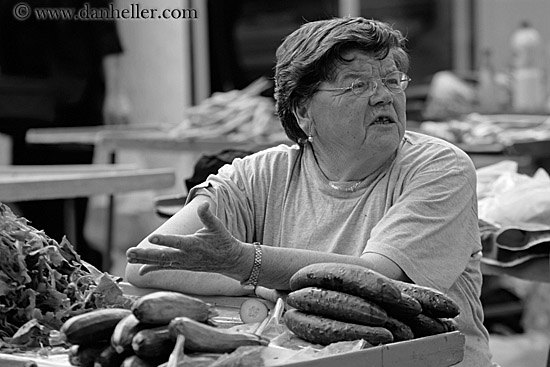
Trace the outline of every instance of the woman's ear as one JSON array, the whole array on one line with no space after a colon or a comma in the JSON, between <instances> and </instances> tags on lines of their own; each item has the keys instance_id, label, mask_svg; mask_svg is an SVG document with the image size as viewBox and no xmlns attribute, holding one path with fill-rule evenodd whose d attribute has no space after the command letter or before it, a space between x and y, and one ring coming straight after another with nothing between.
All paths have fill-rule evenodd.
<instances>
[{"instance_id":1,"label":"woman's ear","mask_svg":"<svg viewBox=\"0 0 550 367\"><path fill-rule=\"evenodd\" d=\"M306 132L312 129L311 128L311 127L313 119L311 118L310 113L308 106L310 104L306 103L301 103L300 105L294 108L293 113L296 119L298 124L303 131Z\"/></svg>"}]
</instances>

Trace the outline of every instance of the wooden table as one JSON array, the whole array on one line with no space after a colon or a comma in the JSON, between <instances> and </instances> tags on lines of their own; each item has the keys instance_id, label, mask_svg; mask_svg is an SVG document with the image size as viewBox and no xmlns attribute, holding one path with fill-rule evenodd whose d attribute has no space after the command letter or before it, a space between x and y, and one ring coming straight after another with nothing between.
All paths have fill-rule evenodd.
<instances>
[{"instance_id":1,"label":"wooden table","mask_svg":"<svg viewBox=\"0 0 550 367\"><path fill-rule=\"evenodd\" d=\"M244 149L253 151L270 147L280 143L287 144L292 144L291 140L271 141L260 140L256 141L234 141L221 138L217 139L188 139L170 134L170 125L154 124L135 124L137 125L64 128L47 128L29 129L26 138L27 142L38 144L76 144L93 145L107 151L111 154L111 161L106 163L115 163L117 151L126 149L133 150L181 151L198 152L206 154L216 153L224 149ZM471 156L477 167L485 166L506 159L517 161L520 166L531 164L532 154L539 158L541 153L540 146L547 147L550 142L535 143L523 143L518 147L506 147L501 144L474 145L457 145ZM531 145L537 149L528 149ZM410 130L415 131L414 125Z\"/></svg>"},{"instance_id":2,"label":"wooden table","mask_svg":"<svg viewBox=\"0 0 550 367\"><path fill-rule=\"evenodd\" d=\"M109 125L93 126L73 127L39 128L29 129L26 134L26 142L34 144L49 144L53 145L66 144L72 144L95 145L101 140L102 136L108 136L111 134L115 134L141 132L153 132L157 133L168 129L164 124L134 124L132 125Z\"/></svg>"},{"instance_id":3,"label":"wooden table","mask_svg":"<svg viewBox=\"0 0 550 367\"><path fill-rule=\"evenodd\" d=\"M217 153L225 149L240 149L244 150L257 151L271 147L283 143L290 144L290 141L277 141L255 140L240 141L221 138L217 139L187 139L183 137L172 136L168 133L162 132L153 133L141 131L136 131L132 132L126 132L106 134L102 134L98 139L98 143L102 148L112 152L123 149L142 150L177 151L199 152L205 154Z\"/></svg>"},{"instance_id":4,"label":"wooden table","mask_svg":"<svg viewBox=\"0 0 550 367\"><path fill-rule=\"evenodd\" d=\"M109 153L110 161L105 163L116 163L117 152L121 150L147 150L185 152L198 152L204 154L217 153L225 149L239 149L255 151L274 146L282 143L291 144L290 140L273 141L260 139L241 141L221 138L215 139L190 139L170 134L170 126L160 124L154 125L149 124L137 125L68 128L34 129L29 130L26 137L27 142L37 144L77 144L92 145Z\"/></svg>"},{"instance_id":5,"label":"wooden table","mask_svg":"<svg viewBox=\"0 0 550 367\"><path fill-rule=\"evenodd\" d=\"M7 203L11 202L53 199L64 199L66 211L65 219L66 233L69 240L78 247L75 243L74 198L104 194L111 195L127 192L172 187L175 182L175 172L171 169L143 169L127 165L110 165L78 165L0 166L0 201ZM109 271L111 264L110 254L113 240L113 225L114 211L110 210L107 216L106 253L104 257L104 270Z\"/></svg>"}]
</instances>

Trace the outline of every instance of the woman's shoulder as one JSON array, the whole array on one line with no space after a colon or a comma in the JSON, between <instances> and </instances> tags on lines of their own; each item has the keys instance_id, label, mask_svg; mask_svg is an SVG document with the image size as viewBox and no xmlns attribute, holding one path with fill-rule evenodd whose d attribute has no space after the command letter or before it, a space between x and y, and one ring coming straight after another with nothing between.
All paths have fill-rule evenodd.
<instances>
[{"instance_id":1,"label":"woman's shoulder","mask_svg":"<svg viewBox=\"0 0 550 367\"><path fill-rule=\"evenodd\" d=\"M298 144L291 144L293 145L285 144L279 144L262 150L257 152L256 154L265 156L273 158L279 157L295 156L300 153L300 148Z\"/></svg>"},{"instance_id":2,"label":"woman's shoulder","mask_svg":"<svg viewBox=\"0 0 550 367\"><path fill-rule=\"evenodd\" d=\"M279 144L275 146L264 149L256 152L241 159L245 164L253 164L251 165L259 164L264 167L267 164L283 164L286 162L293 162L300 153L300 149L298 145Z\"/></svg>"},{"instance_id":3,"label":"woman's shoulder","mask_svg":"<svg viewBox=\"0 0 550 367\"><path fill-rule=\"evenodd\" d=\"M452 168L474 170L474 167L471 158L459 147L451 143L440 138L431 136L417 132L406 131L401 151L401 156L404 161L415 162L415 164L429 164L433 167L441 166L441 168L446 169Z\"/></svg>"},{"instance_id":4,"label":"woman's shoulder","mask_svg":"<svg viewBox=\"0 0 550 367\"><path fill-rule=\"evenodd\" d=\"M455 151L455 150L462 151L459 147L452 143L437 137L414 131L406 131L404 138L405 141L417 146L430 147L442 149L449 149Z\"/></svg>"},{"instance_id":5,"label":"woman's shoulder","mask_svg":"<svg viewBox=\"0 0 550 367\"><path fill-rule=\"evenodd\" d=\"M281 144L252 153L244 157L234 159L231 165L223 168L225 170L229 169L247 176L252 175L260 176L276 174L280 172L287 171L294 163L300 154L300 149L298 145L292 145Z\"/></svg>"}]
</instances>

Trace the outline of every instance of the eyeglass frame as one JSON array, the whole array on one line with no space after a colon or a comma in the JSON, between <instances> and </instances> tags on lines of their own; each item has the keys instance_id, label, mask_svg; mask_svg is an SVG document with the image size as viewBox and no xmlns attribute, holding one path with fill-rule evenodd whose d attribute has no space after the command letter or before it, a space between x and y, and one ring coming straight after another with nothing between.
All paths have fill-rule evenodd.
<instances>
[{"instance_id":1,"label":"eyeglass frame","mask_svg":"<svg viewBox=\"0 0 550 367\"><path fill-rule=\"evenodd\" d=\"M317 91L342 91L342 94L348 91L352 92L356 97L361 98L368 98L372 96L376 91L379 85L377 82L378 80L382 82L382 85L392 93L397 94L405 91L409 83L412 79L405 73L397 70L389 73L383 78L369 79L366 81L360 77L354 79L350 86L346 87L333 88L317 89ZM406 82L406 86L397 91L392 90L386 83L388 76L395 73L400 73L403 79L400 80L400 84ZM353 88L357 81L366 82L371 82L374 84L371 93L364 95L359 95L355 92Z\"/></svg>"}]
</instances>

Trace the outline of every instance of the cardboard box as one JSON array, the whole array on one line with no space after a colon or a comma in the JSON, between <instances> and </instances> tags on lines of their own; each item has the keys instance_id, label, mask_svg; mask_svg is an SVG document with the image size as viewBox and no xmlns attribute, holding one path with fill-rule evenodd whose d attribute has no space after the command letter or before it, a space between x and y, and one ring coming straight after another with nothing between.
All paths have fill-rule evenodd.
<instances>
[{"instance_id":1,"label":"cardboard box","mask_svg":"<svg viewBox=\"0 0 550 367\"><path fill-rule=\"evenodd\" d=\"M374 347L360 351L341 354L309 361L286 364L283 367L443 367L452 366L462 361L464 354L464 350L465 336L458 331L448 333Z\"/></svg>"}]
</instances>

